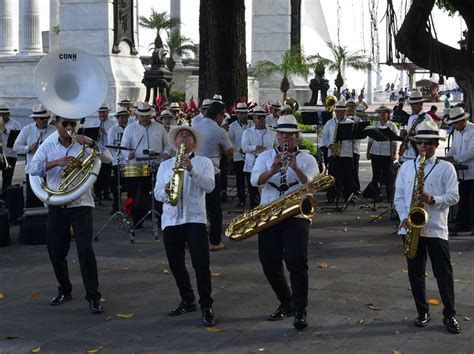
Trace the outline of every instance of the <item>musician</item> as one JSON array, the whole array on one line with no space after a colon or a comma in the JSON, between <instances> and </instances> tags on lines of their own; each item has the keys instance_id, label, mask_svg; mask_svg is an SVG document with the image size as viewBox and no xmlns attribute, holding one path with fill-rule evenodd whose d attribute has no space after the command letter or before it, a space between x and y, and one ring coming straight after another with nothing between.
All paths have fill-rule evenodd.
<instances>
[{"instance_id":1,"label":"musician","mask_svg":"<svg viewBox=\"0 0 474 354\"><path fill-rule=\"evenodd\" d=\"M50 306L60 305L72 299L72 287L69 277L67 257L70 245L70 228L72 227L74 231L82 279L86 290L86 299L89 303L89 311L95 315L104 311L100 301L101 295L98 289L98 279L97 264L92 245L93 229L92 209L94 205L91 189L88 189L80 198L64 206L57 206L49 205L47 226L48 232L47 247L51 262L59 285L57 296L50 300ZM75 156L81 152L84 145L88 146L88 154L92 148L105 160L111 158L107 151L91 139L82 135L77 135L73 140L68 133L74 131L79 121L57 116L57 139L53 133L44 143L40 145L32 160L30 168L30 174L36 176L47 177L48 187L56 191L61 181L61 173L65 167L70 165L76 161Z\"/></svg>"},{"instance_id":2,"label":"musician","mask_svg":"<svg viewBox=\"0 0 474 354\"><path fill-rule=\"evenodd\" d=\"M242 135L245 130L253 126L253 122L248 120L248 108L246 103L240 102L236 106L236 110L237 120L229 125L229 137L232 142L234 147L233 164L236 177L237 196L239 200L237 204L237 208L244 208L246 199L246 191L245 193L246 182L243 168L245 163L244 157L244 153L242 149Z\"/></svg>"},{"instance_id":3,"label":"musician","mask_svg":"<svg viewBox=\"0 0 474 354\"><path fill-rule=\"evenodd\" d=\"M56 128L48 124L48 119L51 117L49 112L43 105L39 104L34 106L30 117L33 118L33 123L31 123L22 128L14 144L13 149L16 153L26 155L26 163L25 167L26 179L26 208L38 207L42 207L43 203L39 200L33 192L30 185L29 178L30 164L37 149L49 135L56 131Z\"/></svg>"},{"instance_id":4,"label":"musician","mask_svg":"<svg viewBox=\"0 0 474 354\"><path fill-rule=\"evenodd\" d=\"M181 112L181 110L180 106L178 102L171 102L169 107L169 111L172 117L172 119L171 126L175 126L178 125L179 120L176 116L177 114Z\"/></svg>"},{"instance_id":5,"label":"musician","mask_svg":"<svg viewBox=\"0 0 474 354\"><path fill-rule=\"evenodd\" d=\"M346 201L354 191L353 172L353 143L350 139L339 142L335 141L336 134L338 125L342 123L353 123L352 119L346 117L347 107L345 101L338 101L335 106L334 110L336 117L327 121L323 128L323 139L328 145L328 173L335 178L335 187L328 190L327 194L328 202L332 203L338 195L342 195Z\"/></svg>"},{"instance_id":6,"label":"musician","mask_svg":"<svg viewBox=\"0 0 474 354\"><path fill-rule=\"evenodd\" d=\"M277 122L280 115L281 107L281 103L277 100L272 103L270 107L270 114L266 116L266 125L269 127L273 127Z\"/></svg>"},{"instance_id":7,"label":"musician","mask_svg":"<svg viewBox=\"0 0 474 354\"><path fill-rule=\"evenodd\" d=\"M195 271L203 324L208 327L215 325L215 318L212 308L213 300L211 296L212 290L210 268L210 259L206 228L207 221L206 214L206 193L210 193L215 188L213 163L209 158L201 156L195 156L193 151L203 143L202 135L195 129L185 126L178 126L171 130L168 137L170 146L176 150L183 141L185 145L185 155L181 158L185 169L179 201L176 206L166 203L170 197L170 184L174 171L176 156L162 163L159 168L154 193L156 199L164 203L162 217L163 239L170 269L176 281L182 301L177 307L170 311L169 316L177 316L196 310L195 298L185 263L185 247L188 247L193 267Z\"/></svg>"},{"instance_id":8,"label":"musician","mask_svg":"<svg viewBox=\"0 0 474 354\"><path fill-rule=\"evenodd\" d=\"M133 113L134 109L134 105L133 105L132 101L127 98L128 99L123 99L119 102L118 103L119 108L118 111L122 110L126 110L129 114L130 116L128 120L128 123L132 123L136 121L137 120Z\"/></svg>"},{"instance_id":9,"label":"musician","mask_svg":"<svg viewBox=\"0 0 474 354\"><path fill-rule=\"evenodd\" d=\"M372 161L372 181L374 185L379 186L384 183L386 187L387 200L391 202L393 193L393 171L392 166L397 158L397 141L377 141L369 137L367 151L367 159ZM390 119L390 115L393 111L384 105L382 105L375 110L379 114L379 119L374 126L377 128L386 128L392 130L397 136L399 132L397 127Z\"/></svg>"},{"instance_id":10,"label":"musician","mask_svg":"<svg viewBox=\"0 0 474 354\"><path fill-rule=\"evenodd\" d=\"M250 176L255 163L256 158L264 151L272 149L276 143L276 132L270 129L266 126L265 119L267 113L260 105L253 108L252 113L253 121L255 126L245 130L242 135L242 139L241 146L242 150L245 155L245 161L243 169L247 183L250 202L250 208L253 209L259 205L259 198L258 189L250 183Z\"/></svg>"},{"instance_id":11,"label":"musician","mask_svg":"<svg viewBox=\"0 0 474 354\"><path fill-rule=\"evenodd\" d=\"M117 184L117 176L120 172L120 164L124 164L127 158L126 151L118 149L111 149L112 159L112 171L114 176L112 186L113 198L112 209L111 214L112 214L120 210L120 204L119 206L120 196L118 195ZM127 110L121 110L114 115L116 119L118 124L109 129L107 137L107 141L108 145L120 146L124 131L127 126L130 115ZM121 180L121 185L125 186L126 182L125 180Z\"/></svg>"},{"instance_id":12,"label":"musician","mask_svg":"<svg viewBox=\"0 0 474 354\"><path fill-rule=\"evenodd\" d=\"M140 162L136 159L147 158L153 159L157 157L152 155L159 154L157 161L160 162L170 158L170 149L165 128L160 124L151 120L156 111L145 102L138 102L134 113L138 118L138 123L128 124L124 131L121 143L121 146L130 149L127 157L130 164L136 164ZM136 177L134 181L132 191L134 202L133 206L134 210L133 216L134 226L135 229L143 227L137 224L151 207L151 197L149 193L152 187L151 182L151 177L146 177ZM131 183L128 187L132 187Z\"/></svg>"},{"instance_id":13,"label":"musician","mask_svg":"<svg viewBox=\"0 0 474 354\"><path fill-rule=\"evenodd\" d=\"M453 165L447 162L436 158L435 154L440 138L438 125L429 119L419 124L414 137L418 154L426 154L426 163L424 169L424 188L422 194L415 196L415 200L424 204L424 208L429 215L427 223L422 229L416 257L412 259L407 258L409 280L418 315L414 323L418 327L425 327L431 319L426 297L425 280L425 270L427 253L430 257L433 270L444 307L443 312L444 317L443 321L449 333L460 333L460 327L455 318L456 317L452 266L450 261L447 220L449 207L456 204L459 198L457 177ZM417 174L420 163L420 156L413 160L405 162L401 167L397 176L394 203L401 221L400 226L400 234L404 235L408 226L407 218L412 205L413 193L416 192Z\"/></svg>"},{"instance_id":14,"label":"musician","mask_svg":"<svg viewBox=\"0 0 474 354\"><path fill-rule=\"evenodd\" d=\"M204 119L207 115L207 110L212 101L211 99L204 99L202 102L201 108L200 109L200 113L193 117L191 122L191 126L193 127Z\"/></svg>"},{"instance_id":15,"label":"musician","mask_svg":"<svg viewBox=\"0 0 474 354\"><path fill-rule=\"evenodd\" d=\"M10 110L8 106L4 104L0 104L0 131L2 135L3 156L0 161L0 168L2 171L2 196L5 200L5 193L7 189L11 184L17 159L17 154L12 147L7 146L9 138L11 131L21 131L21 125L15 120L10 117ZM8 164L12 168L5 168L5 159L7 160Z\"/></svg>"},{"instance_id":16,"label":"musician","mask_svg":"<svg viewBox=\"0 0 474 354\"><path fill-rule=\"evenodd\" d=\"M234 153L233 145L224 129L220 128L224 117L224 105L219 102L212 102L207 111L207 117L193 127L201 133L203 137L203 144L196 151L196 155L210 158L214 167L215 186L212 191L206 195L206 208L210 223L209 238L211 251L216 251L224 248L224 244L221 242L222 230L221 188L220 181L220 174L219 165L222 155L232 156Z\"/></svg>"},{"instance_id":17,"label":"musician","mask_svg":"<svg viewBox=\"0 0 474 354\"><path fill-rule=\"evenodd\" d=\"M276 311L269 316L270 322L294 315L294 327L299 330L307 327L306 311L308 300L308 265L307 252L310 221L297 216L285 220L261 232L258 237L259 257L265 274L280 303ZM277 133L278 148L261 152L256 161L251 174L251 181L254 186L263 186L260 204L268 204L283 195L291 192L314 178L319 172L316 160L308 153L298 150L297 143L300 130L295 117L290 114L279 118L278 124L274 129ZM283 266L283 259L290 274L291 291L285 276ZM286 179L289 189L285 192L281 191L279 187L282 179ZM287 171L282 170L282 159L287 159ZM284 152L284 144L288 144L288 151Z\"/></svg>"},{"instance_id":18,"label":"musician","mask_svg":"<svg viewBox=\"0 0 474 354\"><path fill-rule=\"evenodd\" d=\"M353 178L355 191L360 194L359 168L360 152L361 139L357 139L353 141ZM347 110L346 114L348 119L352 119L355 124L363 121L356 113L357 107L360 109L363 105L358 106L354 99L352 98L346 102Z\"/></svg>"},{"instance_id":19,"label":"musician","mask_svg":"<svg viewBox=\"0 0 474 354\"><path fill-rule=\"evenodd\" d=\"M99 145L104 146L108 143L108 131L118 123L109 118L110 109L107 105L103 105L98 110L98 118L86 119L85 127L95 128L99 127L99 133L97 141L96 141ZM94 194L99 202L102 200L110 201L110 188L112 183L111 179L112 169L112 164L103 162L96 181L94 185Z\"/></svg>"},{"instance_id":20,"label":"musician","mask_svg":"<svg viewBox=\"0 0 474 354\"><path fill-rule=\"evenodd\" d=\"M159 118L159 122L162 124L168 134L172 126L176 126L178 124L176 124L176 120L174 120L172 115L170 111L165 109L166 110L161 111ZM175 123L175 124L173 124L173 120Z\"/></svg>"},{"instance_id":21,"label":"musician","mask_svg":"<svg viewBox=\"0 0 474 354\"><path fill-rule=\"evenodd\" d=\"M411 95L408 99L408 102L410 105L412 113L408 120L407 129L400 129L400 135L404 140L400 148L400 162L404 162L408 160L412 160L416 158L417 153L409 139L415 135L416 127L417 125L426 120L433 121L431 117L423 111L423 103L424 101L422 93L419 91L413 91Z\"/></svg>"},{"instance_id":22,"label":"musician","mask_svg":"<svg viewBox=\"0 0 474 354\"><path fill-rule=\"evenodd\" d=\"M472 214L473 206L471 202L474 191L474 124L468 121L469 113L464 112L464 108L456 107L450 110L446 123L454 129L451 146L444 159L450 162L467 165L468 169L458 171L459 188L460 200L459 198L458 210L456 218L456 226L450 232L450 236L456 236L458 232L470 231L471 218Z\"/></svg>"}]
</instances>

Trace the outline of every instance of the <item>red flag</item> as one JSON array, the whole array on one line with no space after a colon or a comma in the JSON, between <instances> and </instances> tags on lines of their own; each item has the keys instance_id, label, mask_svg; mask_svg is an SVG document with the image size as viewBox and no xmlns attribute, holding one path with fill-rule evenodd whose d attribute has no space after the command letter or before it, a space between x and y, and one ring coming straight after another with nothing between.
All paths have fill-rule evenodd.
<instances>
[{"instance_id":1,"label":"red flag","mask_svg":"<svg viewBox=\"0 0 474 354\"><path fill-rule=\"evenodd\" d=\"M197 107L193 99L193 95L190 99L189 106L189 111L194 112L197 110Z\"/></svg>"}]
</instances>

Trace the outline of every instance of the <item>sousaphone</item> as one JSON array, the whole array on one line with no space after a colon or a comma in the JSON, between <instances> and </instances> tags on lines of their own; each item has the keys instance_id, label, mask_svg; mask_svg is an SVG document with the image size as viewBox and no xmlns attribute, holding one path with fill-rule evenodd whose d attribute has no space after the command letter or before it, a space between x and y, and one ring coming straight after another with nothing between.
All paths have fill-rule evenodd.
<instances>
[{"instance_id":1,"label":"sousaphone","mask_svg":"<svg viewBox=\"0 0 474 354\"><path fill-rule=\"evenodd\" d=\"M34 90L41 103L58 116L73 119L80 119L96 112L105 100L107 93L107 78L104 70L97 58L80 49L68 48L54 51L42 58L35 68L33 82ZM51 189L42 177L29 175L29 179L32 190L41 201L50 205L63 205L68 204L79 198L90 189L96 180L100 169L101 163L100 159L93 150L87 149L84 145L82 150L76 157L80 162L76 166L64 168L61 174L62 180L57 190Z\"/></svg>"}]
</instances>

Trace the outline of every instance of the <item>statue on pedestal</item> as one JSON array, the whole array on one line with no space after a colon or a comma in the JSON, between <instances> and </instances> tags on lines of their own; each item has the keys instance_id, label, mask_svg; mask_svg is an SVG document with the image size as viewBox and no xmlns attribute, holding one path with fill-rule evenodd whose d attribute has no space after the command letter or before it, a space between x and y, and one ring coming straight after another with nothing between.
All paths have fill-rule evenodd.
<instances>
[{"instance_id":1,"label":"statue on pedestal","mask_svg":"<svg viewBox=\"0 0 474 354\"><path fill-rule=\"evenodd\" d=\"M308 105L316 105L318 100L319 92L321 90L321 100L323 103L327 95L327 91L330 86L328 80L324 78L325 71L325 67L322 65L317 65L314 69L315 77L312 79L310 81L309 87L312 92L311 98Z\"/></svg>"}]
</instances>

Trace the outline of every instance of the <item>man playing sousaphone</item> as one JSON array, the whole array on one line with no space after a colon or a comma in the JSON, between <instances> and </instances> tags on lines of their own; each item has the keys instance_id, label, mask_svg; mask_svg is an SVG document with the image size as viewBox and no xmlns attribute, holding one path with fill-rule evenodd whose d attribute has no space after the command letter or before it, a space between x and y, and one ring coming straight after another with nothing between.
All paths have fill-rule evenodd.
<instances>
[{"instance_id":1,"label":"man playing sousaphone","mask_svg":"<svg viewBox=\"0 0 474 354\"><path fill-rule=\"evenodd\" d=\"M55 306L72 299L72 285L69 278L68 265L66 258L70 247L70 228L74 229L75 241L77 248L81 273L86 292L85 298L89 303L89 311L94 314L104 312L100 301L101 295L98 289L98 276L96 260L92 245L93 229L92 211L94 204L91 187L77 199L65 205L49 205L47 226L48 230L47 247L51 262L59 285L57 296L50 301L50 305ZM57 135L53 134L39 147L32 160L29 172L31 176L46 177L48 188L57 190L62 180L61 172L77 163L76 156L80 154L85 145L89 154L93 150L107 160L111 161L110 155L89 138L82 135L75 135L75 129L80 120L56 116Z\"/></svg>"},{"instance_id":2,"label":"man playing sousaphone","mask_svg":"<svg viewBox=\"0 0 474 354\"><path fill-rule=\"evenodd\" d=\"M280 303L276 311L269 316L270 321L280 320L294 314L294 327L299 330L307 328L306 311L308 300L308 265L307 252L310 221L296 216L287 219L260 232L258 237L259 255L263 270ZM251 183L255 186L263 186L261 197L261 204L267 204L286 194L290 193L315 178L320 173L315 158L308 153L298 150L297 145L300 130L295 117L290 114L279 118L277 125L273 128L277 133L278 148L261 152L257 158L251 174ZM285 276L283 266L283 259L290 274L291 291Z\"/></svg>"},{"instance_id":3,"label":"man playing sousaphone","mask_svg":"<svg viewBox=\"0 0 474 354\"><path fill-rule=\"evenodd\" d=\"M194 150L202 144L202 136L197 130L183 125L171 129L168 137L170 146L177 151L177 156L163 162L159 167L154 194L156 199L164 203L162 218L163 239L170 268L177 284L182 301L177 307L170 312L168 316L177 316L196 310L195 298L185 264L185 248L187 244L196 275L200 306L202 311L202 323L206 326L213 326L215 322L212 306L213 300L211 296L212 287L209 265L209 248L206 227L207 222L206 209L206 194L212 191L215 187L213 163L208 157L194 156ZM170 183L172 180L177 183Z\"/></svg>"}]
</instances>

